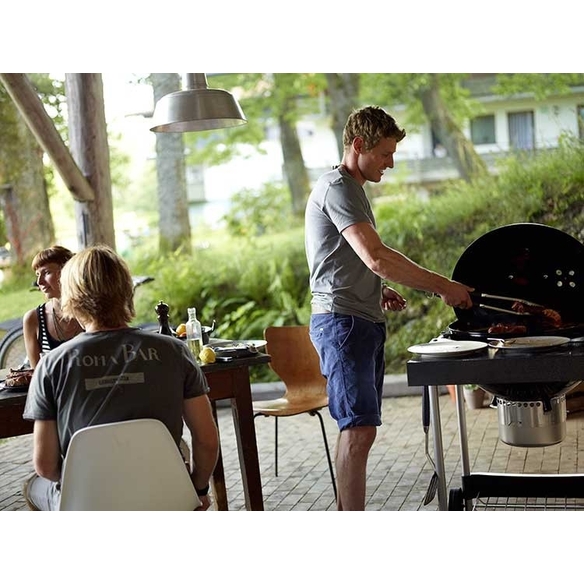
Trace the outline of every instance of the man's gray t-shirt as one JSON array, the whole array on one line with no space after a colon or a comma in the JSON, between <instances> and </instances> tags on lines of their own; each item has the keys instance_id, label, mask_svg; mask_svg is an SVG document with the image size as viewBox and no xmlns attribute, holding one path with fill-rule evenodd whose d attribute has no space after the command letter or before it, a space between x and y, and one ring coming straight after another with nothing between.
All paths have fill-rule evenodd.
<instances>
[{"instance_id":1,"label":"man's gray t-shirt","mask_svg":"<svg viewBox=\"0 0 584 584\"><path fill-rule=\"evenodd\" d=\"M66 453L71 437L78 429L93 425L142 418L154 418L164 422L178 446L183 430L183 400L208 393L208 387L204 375L185 344L178 339L133 328L80 334L44 356L35 369L29 390L23 418L34 420L56 420L62 455Z\"/></svg>"},{"instance_id":2,"label":"man's gray t-shirt","mask_svg":"<svg viewBox=\"0 0 584 584\"><path fill-rule=\"evenodd\" d=\"M353 224L365 222L376 225L371 205L362 186L342 168L339 167L322 175L317 182L308 199L305 214L305 249L310 272L310 286L313 298L312 305L333 312L358 316L374 322L382 322L385 318L380 304L381 296L381 279L366 266L342 235L342 231Z\"/></svg>"}]
</instances>

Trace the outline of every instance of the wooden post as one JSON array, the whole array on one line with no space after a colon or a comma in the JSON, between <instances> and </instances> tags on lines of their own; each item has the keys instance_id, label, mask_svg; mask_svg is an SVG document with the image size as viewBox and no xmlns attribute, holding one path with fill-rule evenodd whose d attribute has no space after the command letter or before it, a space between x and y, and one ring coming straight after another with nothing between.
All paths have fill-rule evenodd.
<instances>
[{"instance_id":1,"label":"wooden post","mask_svg":"<svg viewBox=\"0 0 584 584\"><path fill-rule=\"evenodd\" d=\"M108 245L115 249L115 237L109 156L103 95L103 86L101 74L91 73L84 74L67 73L65 78L68 109L69 136L71 153L77 164L93 189L96 198L92 201L76 201L75 206L77 225L78 243L81 248L100 243Z\"/></svg>"}]
</instances>

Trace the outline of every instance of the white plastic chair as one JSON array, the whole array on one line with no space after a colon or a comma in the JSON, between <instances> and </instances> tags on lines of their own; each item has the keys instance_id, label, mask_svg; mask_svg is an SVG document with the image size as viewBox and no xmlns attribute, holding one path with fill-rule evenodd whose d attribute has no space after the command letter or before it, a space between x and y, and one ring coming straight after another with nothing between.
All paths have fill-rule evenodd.
<instances>
[{"instance_id":1,"label":"white plastic chair","mask_svg":"<svg viewBox=\"0 0 584 584\"><path fill-rule=\"evenodd\" d=\"M60 510L193 510L201 504L178 448L166 426L157 419L139 419L93 426L78 430L72 437L65 459L62 473Z\"/></svg>"}]
</instances>

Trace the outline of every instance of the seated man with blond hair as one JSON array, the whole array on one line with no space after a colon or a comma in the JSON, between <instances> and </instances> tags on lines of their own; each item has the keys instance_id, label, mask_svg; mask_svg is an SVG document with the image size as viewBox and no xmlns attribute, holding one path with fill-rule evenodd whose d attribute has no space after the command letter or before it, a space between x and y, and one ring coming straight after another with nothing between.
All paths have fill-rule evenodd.
<instances>
[{"instance_id":1,"label":"seated man with blond hair","mask_svg":"<svg viewBox=\"0 0 584 584\"><path fill-rule=\"evenodd\" d=\"M132 278L125 261L108 246L93 246L79 252L66 263L61 274L61 304L64 315L80 322L85 331L45 355L36 366L29 390L23 417L34 421L34 446L33 459L36 473L25 484L25 497L30 508L41 510L55 510L59 508L61 466L71 438L76 431L84 427L113 422L143 418L156 418L165 424L179 447L185 421L192 438L192 480L203 505L198 509L205 510L210 506L208 491L210 478L218 457L218 434L207 394L209 390L203 373L184 343L174 338L130 327L134 314Z\"/></svg>"}]
</instances>

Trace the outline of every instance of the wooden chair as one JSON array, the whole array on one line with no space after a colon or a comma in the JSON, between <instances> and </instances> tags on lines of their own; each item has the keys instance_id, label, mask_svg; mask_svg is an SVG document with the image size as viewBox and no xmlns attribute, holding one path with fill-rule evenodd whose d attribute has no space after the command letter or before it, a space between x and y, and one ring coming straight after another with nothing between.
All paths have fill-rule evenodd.
<instances>
[{"instance_id":1,"label":"wooden chair","mask_svg":"<svg viewBox=\"0 0 584 584\"><path fill-rule=\"evenodd\" d=\"M271 357L270 366L285 384L285 395L276 399L253 402L254 418L259 416L274 417L275 429L275 473L278 477L278 418L306 413L319 418L335 499L337 495L335 478L323 419L319 411L329 405L326 390L326 381L321 373L318 355L310 339L308 326L272 326L265 329L264 337L267 342L266 351Z\"/></svg>"}]
</instances>

